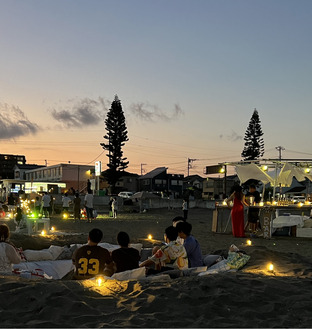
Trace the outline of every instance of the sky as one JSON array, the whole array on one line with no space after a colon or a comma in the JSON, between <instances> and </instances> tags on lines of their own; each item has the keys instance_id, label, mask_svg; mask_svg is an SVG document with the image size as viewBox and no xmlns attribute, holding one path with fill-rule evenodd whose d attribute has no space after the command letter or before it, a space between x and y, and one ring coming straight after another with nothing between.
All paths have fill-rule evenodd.
<instances>
[{"instance_id":1,"label":"sky","mask_svg":"<svg viewBox=\"0 0 312 329\"><path fill-rule=\"evenodd\" d=\"M187 174L187 158L195 159L189 173L203 175L204 167L222 162L240 161L244 143L243 138L254 109L259 112L265 147L264 158L278 158L277 146L283 146L282 158L312 158L311 142L312 102L312 1L306 0L123 0L0 0L0 153L24 154L28 163L53 165L59 163L94 164L94 161L101 161L105 170L108 159L100 145L106 132L104 120L116 93L121 101L126 119L129 140L124 147L124 155L130 162L127 170L140 174L165 165L170 173Z\"/></svg>"}]
</instances>

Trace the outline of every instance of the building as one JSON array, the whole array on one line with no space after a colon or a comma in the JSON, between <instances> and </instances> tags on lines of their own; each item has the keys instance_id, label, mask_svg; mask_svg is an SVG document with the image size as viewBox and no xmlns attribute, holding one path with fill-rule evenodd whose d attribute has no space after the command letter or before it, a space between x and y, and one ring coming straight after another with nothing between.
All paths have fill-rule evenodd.
<instances>
[{"instance_id":1,"label":"building","mask_svg":"<svg viewBox=\"0 0 312 329\"><path fill-rule=\"evenodd\" d=\"M26 172L30 170L37 169L45 167L46 166L41 165L29 164L16 164L14 168L14 179L20 179L25 180L26 178Z\"/></svg>"},{"instance_id":2,"label":"building","mask_svg":"<svg viewBox=\"0 0 312 329\"><path fill-rule=\"evenodd\" d=\"M203 182L203 191L202 198L207 200L216 199L223 199L231 194L233 188L235 184L239 184L239 179L237 175L234 175L230 176L226 176L226 196L222 195L224 194L224 178L213 178L207 177Z\"/></svg>"},{"instance_id":3,"label":"building","mask_svg":"<svg viewBox=\"0 0 312 329\"><path fill-rule=\"evenodd\" d=\"M183 182L184 184L184 189L188 188L189 187L194 187L200 190L204 189L203 188L203 183L205 180L206 179L198 175L191 175L186 177L185 177Z\"/></svg>"},{"instance_id":4,"label":"building","mask_svg":"<svg viewBox=\"0 0 312 329\"><path fill-rule=\"evenodd\" d=\"M25 174L26 181L31 182L42 182L42 181L51 183L56 182L61 182L66 183L66 188L70 190L71 186L74 190L79 190L79 192L85 192L87 189L87 180L91 178L91 170L94 170L94 166L88 165L66 164L59 164L56 165L38 168L26 171Z\"/></svg>"},{"instance_id":5,"label":"building","mask_svg":"<svg viewBox=\"0 0 312 329\"><path fill-rule=\"evenodd\" d=\"M131 173L125 171L123 176L120 178L116 184L115 189L116 187L116 193L118 193L124 191L134 192L138 191L139 181L138 182L139 175Z\"/></svg>"},{"instance_id":6,"label":"building","mask_svg":"<svg viewBox=\"0 0 312 329\"><path fill-rule=\"evenodd\" d=\"M26 163L26 159L24 155L1 154L0 154L0 178L3 179L14 179L14 167L17 165L25 165Z\"/></svg>"},{"instance_id":7,"label":"building","mask_svg":"<svg viewBox=\"0 0 312 329\"><path fill-rule=\"evenodd\" d=\"M184 175L180 174L168 174L167 171L168 168L164 167L159 167L144 175L139 178L139 187L140 191L158 192L161 193L166 194L170 197L181 197L183 193L183 183Z\"/></svg>"}]
</instances>

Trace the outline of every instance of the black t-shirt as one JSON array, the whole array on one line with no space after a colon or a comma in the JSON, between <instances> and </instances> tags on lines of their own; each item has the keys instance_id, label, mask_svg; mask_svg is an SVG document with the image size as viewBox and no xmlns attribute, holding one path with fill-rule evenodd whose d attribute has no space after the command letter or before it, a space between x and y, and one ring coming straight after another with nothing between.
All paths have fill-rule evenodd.
<instances>
[{"instance_id":1,"label":"black t-shirt","mask_svg":"<svg viewBox=\"0 0 312 329\"><path fill-rule=\"evenodd\" d=\"M255 203L259 203L261 201L261 197L259 192L257 191L253 191L255 192L247 192L246 197L250 197L253 196L254 198Z\"/></svg>"},{"instance_id":2,"label":"black t-shirt","mask_svg":"<svg viewBox=\"0 0 312 329\"><path fill-rule=\"evenodd\" d=\"M106 264L110 264L112 261L110 254L107 249L97 246L85 245L75 251L73 257L73 261L75 265L76 269L75 276L76 279L85 279L93 277L99 274L103 274L104 269Z\"/></svg>"},{"instance_id":3,"label":"black t-shirt","mask_svg":"<svg viewBox=\"0 0 312 329\"><path fill-rule=\"evenodd\" d=\"M114 250L112 253L112 258L115 263L117 268L117 272L121 272L134 269L139 267L139 265L140 255L138 250L133 248L121 248Z\"/></svg>"}]
</instances>

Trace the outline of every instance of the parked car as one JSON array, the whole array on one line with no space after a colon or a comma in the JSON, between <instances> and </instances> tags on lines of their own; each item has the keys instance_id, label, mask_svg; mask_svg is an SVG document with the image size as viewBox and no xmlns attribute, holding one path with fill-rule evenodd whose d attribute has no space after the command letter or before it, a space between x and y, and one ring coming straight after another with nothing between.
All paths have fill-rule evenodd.
<instances>
[{"instance_id":1,"label":"parked car","mask_svg":"<svg viewBox=\"0 0 312 329\"><path fill-rule=\"evenodd\" d=\"M123 191L125 192L121 192L117 195L120 197L125 198L130 198L133 194L133 192Z\"/></svg>"},{"instance_id":2,"label":"parked car","mask_svg":"<svg viewBox=\"0 0 312 329\"><path fill-rule=\"evenodd\" d=\"M292 200L292 202L296 204L302 202L303 204L306 200L304 196L293 196L291 200Z\"/></svg>"}]
</instances>

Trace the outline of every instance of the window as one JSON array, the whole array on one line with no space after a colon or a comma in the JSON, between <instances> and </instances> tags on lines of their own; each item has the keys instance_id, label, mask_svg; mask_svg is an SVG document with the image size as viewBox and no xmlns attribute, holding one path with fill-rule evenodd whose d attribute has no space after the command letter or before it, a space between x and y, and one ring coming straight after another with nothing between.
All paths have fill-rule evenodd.
<instances>
[{"instance_id":1,"label":"window","mask_svg":"<svg viewBox=\"0 0 312 329\"><path fill-rule=\"evenodd\" d=\"M145 179L144 181L143 179L143 185L149 185L150 183L149 179Z\"/></svg>"},{"instance_id":2,"label":"window","mask_svg":"<svg viewBox=\"0 0 312 329\"><path fill-rule=\"evenodd\" d=\"M158 185L166 185L167 181L166 180L156 179L155 180L155 184Z\"/></svg>"}]
</instances>

